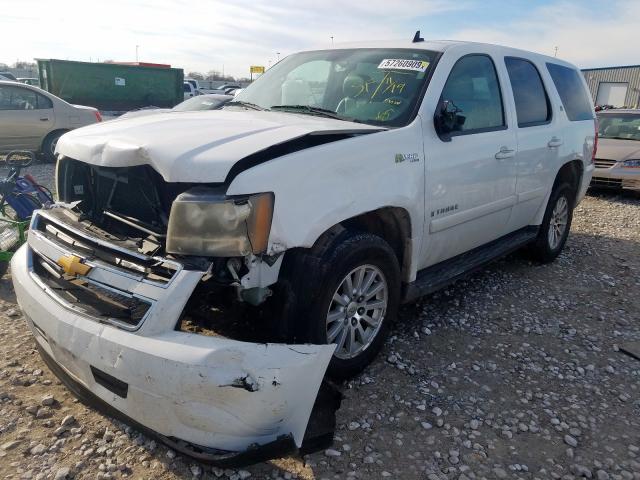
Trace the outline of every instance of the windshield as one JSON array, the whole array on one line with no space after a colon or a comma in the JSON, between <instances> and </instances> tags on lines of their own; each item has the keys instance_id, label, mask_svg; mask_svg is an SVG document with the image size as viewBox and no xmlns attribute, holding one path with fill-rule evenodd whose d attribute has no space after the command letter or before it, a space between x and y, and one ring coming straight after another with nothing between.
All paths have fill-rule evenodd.
<instances>
[{"instance_id":1,"label":"windshield","mask_svg":"<svg viewBox=\"0 0 640 480\"><path fill-rule=\"evenodd\" d=\"M437 55L434 51L401 49L341 49L300 53L289 56L265 72L261 77L235 97L233 105L225 108L236 108L243 103L264 109L323 116L378 125L394 127L406 125L415 115L415 108L421 97L424 87Z\"/></svg>"},{"instance_id":2,"label":"windshield","mask_svg":"<svg viewBox=\"0 0 640 480\"><path fill-rule=\"evenodd\" d=\"M188 99L173 107L172 111L186 111L209 110L217 109L223 104L230 100L233 97L220 95L218 98L206 96L198 96Z\"/></svg>"},{"instance_id":3,"label":"windshield","mask_svg":"<svg viewBox=\"0 0 640 480\"><path fill-rule=\"evenodd\" d=\"M599 127L599 137L604 138L610 138L630 140L640 140L640 114L617 114L607 113L598 115Z\"/></svg>"}]
</instances>

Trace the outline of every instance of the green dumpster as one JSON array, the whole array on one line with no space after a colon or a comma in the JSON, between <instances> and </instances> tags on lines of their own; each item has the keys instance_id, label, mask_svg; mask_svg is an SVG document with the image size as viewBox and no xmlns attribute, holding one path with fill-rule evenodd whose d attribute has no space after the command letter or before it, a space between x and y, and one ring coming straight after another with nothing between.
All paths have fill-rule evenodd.
<instances>
[{"instance_id":1,"label":"green dumpster","mask_svg":"<svg viewBox=\"0 0 640 480\"><path fill-rule=\"evenodd\" d=\"M184 74L182 69L151 66L84 62L53 59L37 59L40 81L42 88L70 103L91 106L101 110L116 111L125 111L150 106L170 108L183 100L183 88Z\"/></svg>"}]
</instances>

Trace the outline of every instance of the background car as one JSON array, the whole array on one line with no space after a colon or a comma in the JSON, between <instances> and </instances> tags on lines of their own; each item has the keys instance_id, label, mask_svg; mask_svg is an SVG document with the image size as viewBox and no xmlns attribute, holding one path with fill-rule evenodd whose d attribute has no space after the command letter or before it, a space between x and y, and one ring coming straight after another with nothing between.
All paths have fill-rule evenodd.
<instances>
[{"instance_id":1,"label":"background car","mask_svg":"<svg viewBox=\"0 0 640 480\"><path fill-rule=\"evenodd\" d=\"M18 82L33 86L40 87L40 82L38 78L29 77L26 77L22 78L17 78Z\"/></svg>"},{"instance_id":2,"label":"background car","mask_svg":"<svg viewBox=\"0 0 640 480\"><path fill-rule=\"evenodd\" d=\"M199 93L193 85L189 82L185 81L183 84L184 100L197 96Z\"/></svg>"},{"instance_id":3,"label":"background car","mask_svg":"<svg viewBox=\"0 0 640 480\"><path fill-rule=\"evenodd\" d=\"M612 109L599 111L597 115L599 122L599 140L594 173L590 184L597 187L620 188L640 190L640 109Z\"/></svg>"},{"instance_id":4,"label":"background car","mask_svg":"<svg viewBox=\"0 0 640 480\"><path fill-rule=\"evenodd\" d=\"M28 150L41 153L47 161L53 161L55 157L55 149L58 139L66 132L73 129L102 121L101 115L97 109L88 106L72 105L57 97L39 88L12 81L0 81L0 152L6 152L12 150Z\"/></svg>"},{"instance_id":5,"label":"background car","mask_svg":"<svg viewBox=\"0 0 640 480\"><path fill-rule=\"evenodd\" d=\"M120 116L119 118L129 118L146 116L161 113L187 111L210 110L214 110L220 108L226 103L233 99L233 95L213 94L204 94L185 100L171 109L155 108L147 108L128 112Z\"/></svg>"}]
</instances>

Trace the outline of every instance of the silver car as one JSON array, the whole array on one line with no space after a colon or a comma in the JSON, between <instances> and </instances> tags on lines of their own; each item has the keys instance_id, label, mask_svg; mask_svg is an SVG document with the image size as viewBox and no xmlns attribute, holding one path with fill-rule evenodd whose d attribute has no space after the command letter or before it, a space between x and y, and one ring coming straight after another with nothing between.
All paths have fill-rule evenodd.
<instances>
[{"instance_id":1,"label":"silver car","mask_svg":"<svg viewBox=\"0 0 640 480\"><path fill-rule=\"evenodd\" d=\"M599 135L597 152L595 162L595 168L591 182L591 186L632 189L640 190L640 109L617 109L598 112L599 128Z\"/></svg>"},{"instance_id":2,"label":"silver car","mask_svg":"<svg viewBox=\"0 0 640 480\"><path fill-rule=\"evenodd\" d=\"M102 119L98 110L87 106L72 105L57 97L39 88L12 81L0 81L0 152L20 149L43 153L46 160L51 161L55 159L55 148L58 140L65 132L83 126L100 122Z\"/></svg>"}]
</instances>

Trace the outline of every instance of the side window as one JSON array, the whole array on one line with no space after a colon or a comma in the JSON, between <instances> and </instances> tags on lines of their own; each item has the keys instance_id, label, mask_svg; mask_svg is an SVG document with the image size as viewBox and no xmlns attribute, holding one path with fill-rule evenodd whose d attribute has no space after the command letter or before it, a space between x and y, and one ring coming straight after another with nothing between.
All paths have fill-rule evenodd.
<instances>
[{"instance_id":1,"label":"side window","mask_svg":"<svg viewBox=\"0 0 640 480\"><path fill-rule=\"evenodd\" d=\"M0 87L0 110L32 110L37 109L37 98L36 93L26 88L17 87L4 85L5 86Z\"/></svg>"},{"instance_id":2,"label":"side window","mask_svg":"<svg viewBox=\"0 0 640 480\"><path fill-rule=\"evenodd\" d=\"M466 133L496 130L505 127L503 106L497 74L492 59L486 55L475 54L461 58L453 67L445 85L441 97L441 102L448 101L450 106L457 110L458 120L454 131Z\"/></svg>"},{"instance_id":3,"label":"side window","mask_svg":"<svg viewBox=\"0 0 640 480\"><path fill-rule=\"evenodd\" d=\"M524 59L511 57L505 57L505 62L513 92L518 122L518 127L526 127L538 125L549 122L551 118L551 114L550 103L539 73L536 67L529 61Z\"/></svg>"},{"instance_id":4,"label":"side window","mask_svg":"<svg viewBox=\"0 0 640 480\"><path fill-rule=\"evenodd\" d=\"M53 104L51 100L47 97L43 95L40 94L36 94L37 98L37 108L40 109L51 109L53 108Z\"/></svg>"},{"instance_id":5,"label":"side window","mask_svg":"<svg viewBox=\"0 0 640 480\"><path fill-rule=\"evenodd\" d=\"M589 98L581 80L580 75L575 69L552 63L547 63L547 68L551 76L559 95L569 120L571 121L592 120L594 117L594 113L590 103Z\"/></svg>"}]
</instances>

